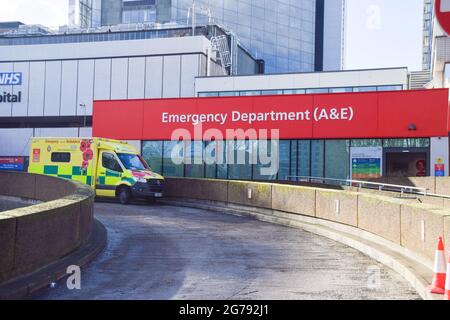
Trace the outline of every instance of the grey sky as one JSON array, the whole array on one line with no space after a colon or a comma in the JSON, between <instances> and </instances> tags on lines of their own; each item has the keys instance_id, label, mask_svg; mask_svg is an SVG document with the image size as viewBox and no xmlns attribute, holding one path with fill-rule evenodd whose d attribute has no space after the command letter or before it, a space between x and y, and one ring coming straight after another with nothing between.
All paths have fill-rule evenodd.
<instances>
[{"instance_id":1,"label":"grey sky","mask_svg":"<svg viewBox=\"0 0 450 320\"><path fill-rule=\"evenodd\" d=\"M347 69L371 68L399 66L406 66L413 70L421 69L422 31L422 18L423 0L347 0L347 12L345 64ZM68 8L68 0L0 0L0 21L7 21L18 20L28 24L42 24L47 26L54 27L67 24Z\"/></svg>"}]
</instances>

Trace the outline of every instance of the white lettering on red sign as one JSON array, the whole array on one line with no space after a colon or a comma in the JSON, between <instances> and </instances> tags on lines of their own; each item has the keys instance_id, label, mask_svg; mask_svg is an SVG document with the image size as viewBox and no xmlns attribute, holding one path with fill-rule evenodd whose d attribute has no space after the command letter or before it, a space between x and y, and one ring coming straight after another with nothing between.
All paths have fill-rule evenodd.
<instances>
[{"instance_id":1,"label":"white lettering on red sign","mask_svg":"<svg viewBox=\"0 0 450 320\"><path fill-rule=\"evenodd\" d=\"M243 122L250 125L259 122L269 122L306 121L313 120L317 122L325 120L337 120L352 121L354 114L352 107L343 107L341 108L315 108L312 116L312 112L308 110L296 112L285 112L275 111L255 113L246 113L238 111L231 111L231 113L203 114L172 114L168 112L162 112L162 123L191 123L192 125L196 125L206 123L215 123L223 126L228 120L232 122Z\"/></svg>"}]
</instances>

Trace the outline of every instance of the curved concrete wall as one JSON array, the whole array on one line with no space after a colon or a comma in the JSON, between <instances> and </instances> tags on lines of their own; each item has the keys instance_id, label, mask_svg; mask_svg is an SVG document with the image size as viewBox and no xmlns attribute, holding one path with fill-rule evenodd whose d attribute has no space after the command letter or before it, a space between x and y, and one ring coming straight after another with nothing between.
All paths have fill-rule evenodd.
<instances>
[{"instance_id":1,"label":"curved concrete wall","mask_svg":"<svg viewBox=\"0 0 450 320\"><path fill-rule=\"evenodd\" d=\"M41 175L10 172L0 172L0 195L25 198L42 201L42 203L22 208L0 212L0 283L4 282L39 269L69 254L81 245L88 237L92 229L94 220L93 215L93 209L94 193L90 187L72 181Z\"/></svg>"},{"instance_id":2,"label":"curved concrete wall","mask_svg":"<svg viewBox=\"0 0 450 320\"><path fill-rule=\"evenodd\" d=\"M427 188L429 193L434 194L450 196L450 177L381 177L383 178L371 179L366 179L369 181L383 183L400 185Z\"/></svg>"},{"instance_id":3,"label":"curved concrete wall","mask_svg":"<svg viewBox=\"0 0 450 320\"><path fill-rule=\"evenodd\" d=\"M438 236L444 235L446 242L450 244L450 210L426 204L414 203L410 201L368 193L362 193L340 190L329 190L309 187L263 183L236 181L192 179L180 178L167 178L165 189L167 198L179 198L205 200L268 209L275 217L278 213L297 215L302 215L327 220L354 227L374 234L407 249L428 261L433 260Z\"/></svg>"}]
</instances>

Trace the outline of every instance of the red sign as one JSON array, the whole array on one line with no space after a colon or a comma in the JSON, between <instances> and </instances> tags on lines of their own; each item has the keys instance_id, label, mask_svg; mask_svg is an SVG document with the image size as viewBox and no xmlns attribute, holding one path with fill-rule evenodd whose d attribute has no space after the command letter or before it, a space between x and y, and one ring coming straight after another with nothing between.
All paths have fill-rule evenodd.
<instances>
[{"instance_id":1,"label":"red sign","mask_svg":"<svg viewBox=\"0 0 450 320\"><path fill-rule=\"evenodd\" d=\"M450 0L436 0L435 3L435 10L437 19L441 27L447 35L450 35Z\"/></svg>"},{"instance_id":2,"label":"red sign","mask_svg":"<svg viewBox=\"0 0 450 320\"><path fill-rule=\"evenodd\" d=\"M33 149L33 157L32 162L40 162L40 149Z\"/></svg>"},{"instance_id":3,"label":"red sign","mask_svg":"<svg viewBox=\"0 0 450 320\"><path fill-rule=\"evenodd\" d=\"M6 170L13 171L24 171L25 161L24 157L0 157L0 171Z\"/></svg>"},{"instance_id":4,"label":"red sign","mask_svg":"<svg viewBox=\"0 0 450 320\"><path fill-rule=\"evenodd\" d=\"M268 96L162 99L95 101L93 113L93 136L130 140L171 140L174 131L181 129L189 133L194 140L210 140L198 135L200 124L202 133L211 129L230 139L227 131L246 130L254 129L260 136L265 129L269 138L275 130L279 130L279 139L331 139L354 138L398 138L448 136L447 122L449 111L447 88L430 90L325 94L307 95L280 95Z\"/></svg>"}]
</instances>

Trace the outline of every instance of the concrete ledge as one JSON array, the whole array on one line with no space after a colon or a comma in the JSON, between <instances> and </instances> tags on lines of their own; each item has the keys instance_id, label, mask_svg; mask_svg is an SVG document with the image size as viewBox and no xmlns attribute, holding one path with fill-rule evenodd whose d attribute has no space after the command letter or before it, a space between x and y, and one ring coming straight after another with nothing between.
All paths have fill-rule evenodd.
<instances>
[{"instance_id":1,"label":"concrete ledge","mask_svg":"<svg viewBox=\"0 0 450 320\"><path fill-rule=\"evenodd\" d=\"M37 202L37 204L11 210L0 212L0 286L16 280L37 270L42 270L71 253L85 243L93 230L93 203L95 194L91 187L77 182L43 175L39 175L16 172L0 172L0 195L30 199ZM44 279L51 277L50 275L42 278Z\"/></svg>"},{"instance_id":2,"label":"concrete ledge","mask_svg":"<svg viewBox=\"0 0 450 320\"><path fill-rule=\"evenodd\" d=\"M40 290L48 287L52 283L67 277L66 271L68 266L75 265L82 267L86 265L102 252L106 245L107 241L107 232L105 228L99 221L95 220L93 224L93 229L83 244L70 254L53 262L45 267L35 272L22 276L19 278L0 284L0 299L20 299L28 296Z\"/></svg>"}]
</instances>

